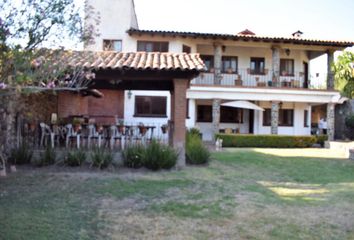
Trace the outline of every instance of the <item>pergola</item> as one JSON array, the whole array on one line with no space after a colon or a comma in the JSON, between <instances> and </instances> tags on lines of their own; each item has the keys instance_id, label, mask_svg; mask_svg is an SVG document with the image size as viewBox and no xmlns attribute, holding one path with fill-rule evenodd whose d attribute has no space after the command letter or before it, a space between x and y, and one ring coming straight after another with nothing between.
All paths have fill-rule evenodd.
<instances>
[{"instance_id":1,"label":"pergola","mask_svg":"<svg viewBox=\"0 0 354 240\"><path fill-rule=\"evenodd\" d=\"M92 52L82 51L80 52L72 52L66 55L69 65L74 66L81 66L94 69L95 77L93 88L98 89L137 90L159 90L170 91L171 95L171 117L169 127L169 144L179 151L179 159L176 167L183 167L185 164L185 145L186 129L185 125L186 115L186 92L190 84L190 80L198 76L205 68L203 61L199 58L199 54L174 53L146 52L118 53L119 52Z\"/></svg>"}]
</instances>

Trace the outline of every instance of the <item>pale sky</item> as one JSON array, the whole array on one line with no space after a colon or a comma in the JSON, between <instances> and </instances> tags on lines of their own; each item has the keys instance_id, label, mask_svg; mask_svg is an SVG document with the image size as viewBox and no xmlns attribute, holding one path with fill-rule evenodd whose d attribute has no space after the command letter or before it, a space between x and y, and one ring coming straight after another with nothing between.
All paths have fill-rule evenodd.
<instances>
[{"instance_id":1,"label":"pale sky","mask_svg":"<svg viewBox=\"0 0 354 240\"><path fill-rule=\"evenodd\" d=\"M272 36L291 36L291 33L300 30L304 33L303 38L315 38L333 40L341 40L354 41L354 0L242 0L134 0L140 29L157 30L188 31L235 34L247 28L259 35Z\"/></svg>"}]
</instances>

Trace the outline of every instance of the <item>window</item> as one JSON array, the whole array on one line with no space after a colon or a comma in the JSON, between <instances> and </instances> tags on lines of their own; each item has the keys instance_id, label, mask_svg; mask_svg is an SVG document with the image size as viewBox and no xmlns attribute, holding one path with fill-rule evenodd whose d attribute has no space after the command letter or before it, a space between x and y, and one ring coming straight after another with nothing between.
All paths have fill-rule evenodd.
<instances>
[{"instance_id":1,"label":"window","mask_svg":"<svg viewBox=\"0 0 354 240\"><path fill-rule=\"evenodd\" d=\"M231 107L221 106L220 111L220 122L223 123L243 123L243 113L242 109L236 108ZM198 105L197 108L197 122L212 122L212 106L210 105Z\"/></svg>"},{"instance_id":2,"label":"window","mask_svg":"<svg viewBox=\"0 0 354 240\"><path fill-rule=\"evenodd\" d=\"M210 73L211 69L215 68L214 67L214 57L210 55L202 55L200 56L204 63L207 69L207 71L209 71Z\"/></svg>"},{"instance_id":3,"label":"window","mask_svg":"<svg viewBox=\"0 0 354 240\"><path fill-rule=\"evenodd\" d=\"M106 51L114 51L121 52L122 50L122 41L120 40L109 40L105 39L107 40L103 40L103 50Z\"/></svg>"},{"instance_id":4,"label":"window","mask_svg":"<svg viewBox=\"0 0 354 240\"><path fill-rule=\"evenodd\" d=\"M238 64L237 57L222 57L222 67L221 71L224 73L237 73L237 66Z\"/></svg>"},{"instance_id":5,"label":"window","mask_svg":"<svg viewBox=\"0 0 354 240\"><path fill-rule=\"evenodd\" d=\"M243 123L243 110L239 108L221 106L220 111L220 122L223 123Z\"/></svg>"},{"instance_id":6,"label":"window","mask_svg":"<svg viewBox=\"0 0 354 240\"><path fill-rule=\"evenodd\" d=\"M281 76L294 76L294 60L292 59L280 59L280 72Z\"/></svg>"},{"instance_id":7,"label":"window","mask_svg":"<svg viewBox=\"0 0 354 240\"><path fill-rule=\"evenodd\" d=\"M166 113L166 109L167 97L151 96L136 96L135 99L135 117L167 117Z\"/></svg>"},{"instance_id":8,"label":"window","mask_svg":"<svg viewBox=\"0 0 354 240\"><path fill-rule=\"evenodd\" d=\"M188 45L183 45L182 48L182 52L187 53L191 53L191 47L187 46Z\"/></svg>"},{"instance_id":9,"label":"window","mask_svg":"<svg viewBox=\"0 0 354 240\"><path fill-rule=\"evenodd\" d=\"M263 58L251 58L250 67L250 74L258 74L262 75L265 74L265 59Z\"/></svg>"},{"instance_id":10,"label":"window","mask_svg":"<svg viewBox=\"0 0 354 240\"><path fill-rule=\"evenodd\" d=\"M304 110L304 127L309 127L308 122L308 110Z\"/></svg>"},{"instance_id":11,"label":"window","mask_svg":"<svg viewBox=\"0 0 354 240\"><path fill-rule=\"evenodd\" d=\"M293 119L294 113L293 109L279 109L279 113L278 126L293 126ZM271 124L271 109L265 109L265 111L263 113L263 126L270 126Z\"/></svg>"},{"instance_id":12,"label":"window","mask_svg":"<svg viewBox=\"0 0 354 240\"><path fill-rule=\"evenodd\" d=\"M212 122L212 106L210 105L198 105L197 108L197 122Z\"/></svg>"},{"instance_id":13,"label":"window","mask_svg":"<svg viewBox=\"0 0 354 240\"><path fill-rule=\"evenodd\" d=\"M168 52L168 42L163 42L145 41L138 41L137 46L137 51L154 52Z\"/></svg>"}]
</instances>

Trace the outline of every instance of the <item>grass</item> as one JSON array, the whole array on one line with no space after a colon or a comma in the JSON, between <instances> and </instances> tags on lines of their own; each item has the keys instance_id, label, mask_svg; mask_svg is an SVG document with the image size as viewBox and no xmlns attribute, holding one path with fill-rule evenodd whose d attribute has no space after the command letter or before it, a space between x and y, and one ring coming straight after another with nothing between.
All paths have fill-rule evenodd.
<instances>
[{"instance_id":1,"label":"grass","mask_svg":"<svg viewBox=\"0 0 354 240\"><path fill-rule=\"evenodd\" d=\"M354 239L354 163L337 154L324 149L229 149L223 152L212 153L213 161L206 167L189 167L181 171L171 171L151 172L131 170L114 172L104 171L70 171L65 168L48 167L37 169L18 166L19 171L0 180L0 239Z\"/></svg>"}]
</instances>

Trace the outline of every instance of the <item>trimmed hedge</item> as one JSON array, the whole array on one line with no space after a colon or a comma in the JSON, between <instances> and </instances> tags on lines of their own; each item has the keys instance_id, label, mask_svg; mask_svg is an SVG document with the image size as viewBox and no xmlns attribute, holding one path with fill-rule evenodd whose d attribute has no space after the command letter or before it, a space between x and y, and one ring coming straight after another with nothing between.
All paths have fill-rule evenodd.
<instances>
[{"instance_id":1,"label":"trimmed hedge","mask_svg":"<svg viewBox=\"0 0 354 240\"><path fill-rule=\"evenodd\" d=\"M299 136L277 135L258 135L236 134L216 134L216 139L219 138L223 140L223 147L253 147L276 148L301 148L310 147L315 144L317 140L315 136Z\"/></svg>"}]
</instances>

